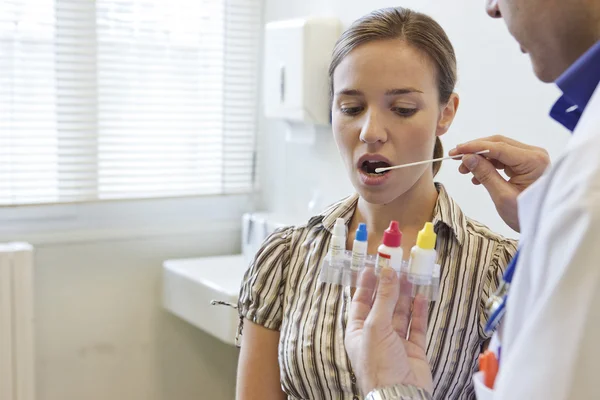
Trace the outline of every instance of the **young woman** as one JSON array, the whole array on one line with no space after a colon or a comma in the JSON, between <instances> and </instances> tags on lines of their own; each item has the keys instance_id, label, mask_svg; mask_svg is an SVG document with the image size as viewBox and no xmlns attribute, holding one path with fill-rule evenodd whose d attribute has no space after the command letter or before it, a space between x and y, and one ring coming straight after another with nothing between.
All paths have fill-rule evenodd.
<instances>
[{"instance_id":1,"label":"young woman","mask_svg":"<svg viewBox=\"0 0 600 400\"><path fill-rule=\"evenodd\" d=\"M440 183L433 182L440 165L425 165L388 172L382 175L374 174L374 168L443 156L440 137L448 131L460 102L454 91L456 79L456 62L453 48L442 28L428 16L401 7L376 11L358 20L342 35L335 48L330 69L333 134L351 181L357 193L335 204L303 225L278 230L267 239L246 274L239 297L239 312L244 324L237 388L238 399L358 399L362 397L344 348L344 334L352 292L348 289L318 282L321 263L327 252L335 219L344 218L350 233L346 248L351 249L353 234L360 222L366 223L369 231L368 252L374 255L390 220L398 220L403 233L402 246L406 255L415 243L417 233L427 221L433 221L438 236L436 248L441 269L440 298L431 305L427 353L433 369L435 399L474 399L471 380L482 345L488 338L483 329L486 320L484 306L489 295L494 292L505 267L516 249L515 244L465 216Z\"/></svg>"}]
</instances>

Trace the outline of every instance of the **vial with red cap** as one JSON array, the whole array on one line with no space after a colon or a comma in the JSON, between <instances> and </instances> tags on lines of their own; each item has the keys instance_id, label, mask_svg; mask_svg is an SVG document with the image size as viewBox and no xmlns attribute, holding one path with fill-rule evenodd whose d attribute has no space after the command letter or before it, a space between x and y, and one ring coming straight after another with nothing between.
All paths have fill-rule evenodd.
<instances>
[{"instance_id":1,"label":"vial with red cap","mask_svg":"<svg viewBox=\"0 0 600 400\"><path fill-rule=\"evenodd\" d=\"M376 263L376 273L380 272L382 268L387 267L392 268L398 272L400 272L403 258L403 251L401 247L402 232L400 231L398 221L391 221L389 227L384 231L382 243L378 248Z\"/></svg>"}]
</instances>

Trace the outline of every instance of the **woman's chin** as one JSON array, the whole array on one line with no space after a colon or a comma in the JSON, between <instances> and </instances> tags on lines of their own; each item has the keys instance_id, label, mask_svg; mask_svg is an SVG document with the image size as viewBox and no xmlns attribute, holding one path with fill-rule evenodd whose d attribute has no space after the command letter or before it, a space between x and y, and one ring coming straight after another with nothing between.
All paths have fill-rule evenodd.
<instances>
[{"instance_id":1,"label":"woman's chin","mask_svg":"<svg viewBox=\"0 0 600 400\"><path fill-rule=\"evenodd\" d=\"M416 179L410 179L412 177L405 177L409 179L389 179L389 177L385 181L375 185L369 184L364 181L364 179L358 179L353 182L354 187L361 197L362 199L371 204L383 205L391 203L409 191L410 191L419 180L418 177L413 177Z\"/></svg>"},{"instance_id":2,"label":"woman's chin","mask_svg":"<svg viewBox=\"0 0 600 400\"><path fill-rule=\"evenodd\" d=\"M402 194L399 192L397 187L384 187L380 186L376 187L372 187L361 185L356 188L359 194L367 203L380 205L384 205L392 202Z\"/></svg>"}]
</instances>

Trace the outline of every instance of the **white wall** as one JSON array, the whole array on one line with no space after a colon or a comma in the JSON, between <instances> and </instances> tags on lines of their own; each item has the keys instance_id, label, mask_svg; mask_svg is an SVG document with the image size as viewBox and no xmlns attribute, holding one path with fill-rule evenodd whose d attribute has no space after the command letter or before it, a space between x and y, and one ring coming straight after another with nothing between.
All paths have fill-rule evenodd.
<instances>
[{"instance_id":1,"label":"white wall","mask_svg":"<svg viewBox=\"0 0 600 400\"><path fill-rule=\"evenodd\" d=\"M219 243L211 233L114 241L54 244L36 247L36 310L37 384L38 400L185 400L212 399L231 400L234 395L237 348L223 344L162 309L160 283L162 260L173 257L193 257L199 254L227 253L235 251L236 243Z\"/></svg>"},{"instance_id":2,"label":"white wall","mask_svg":"<svg viewBox=\"0 0 600 400\"><path fill-rule=\"evenodd\" d=\"M0 208L0 242L11 240L26 240L35 245L36 380L37 400L195 400L202 399L231 400L234 396L238 349L222 343L162 309L161 286L162 262L167 259L239 253L241 213L250 205L246 197L224 199L215 197L37 207Z\"/></svg>"},{"instance_id":3,"label":"white wall","mask_svg":"<svg viewBox=\"0 0 600 400\"><path fill-rule=\"evenodd\" d=\"M569 133L548 117L548 113L559 92L553 86L540 83L534 76L527 56L521 54L518 45L508 33L502 21L492 21L484 11L484 0L413 0L395 1L373 0L266 0L266 21L314 15L339 17L346 28L355 19L377 8L399 5L427 13L433 17L443 26L456 49L459 71L459 85L457 90L461 97L461 104L453 127L442 139L447 151L457 144L474 138L497 134L513 137L528 143L545 147L553 158L557 156L566 143ZM314 191L321 193L321 205L331 203L352 190L340 161L330 130L322 130L314 146L285 143L285 126L280 122L263 120L261 134L263 208L284 213L307 214L307 205ZM495 212L492 203L483 188L471 186L470 179L456 172L457 162L446 162L438 178L445 185L467 214L500 232L514 237L515 233L502 222Z\"/></svg>"}]
</instances>

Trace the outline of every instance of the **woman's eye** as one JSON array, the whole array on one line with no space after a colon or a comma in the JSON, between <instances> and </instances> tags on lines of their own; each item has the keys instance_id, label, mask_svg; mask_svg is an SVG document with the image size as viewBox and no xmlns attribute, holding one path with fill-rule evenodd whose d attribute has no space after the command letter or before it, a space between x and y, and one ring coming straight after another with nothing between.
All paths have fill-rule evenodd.
<instances>
[{"instance_id":1,"label":"woman's eye","mask_svg":"<svg viewBox=\"0 0 600 400\"><path fill-rule=\"evenodd\" d=\"M404 117L408 117L414 115L417 111L417 109L415 108L395 107L391 110L397 114Z\"/></svg>"},{"instance_id":2,"label":"woman's eye","mask_svg":"<svg viewBox=\"0 0 600 400\"><path fill-rule=\"evenodd\" d=\"M343 114L352 116L357 115L362 111L362 107L346 107L342 106L340 109L340 110Z\"/></svg>"}]
</instances>

